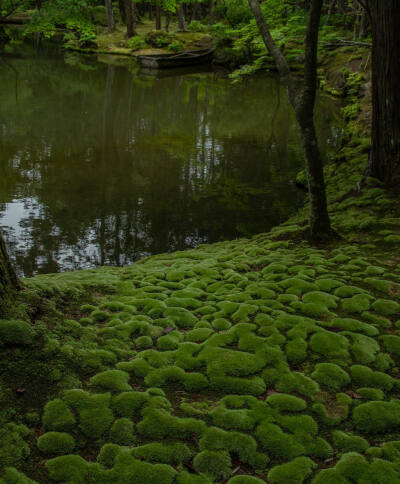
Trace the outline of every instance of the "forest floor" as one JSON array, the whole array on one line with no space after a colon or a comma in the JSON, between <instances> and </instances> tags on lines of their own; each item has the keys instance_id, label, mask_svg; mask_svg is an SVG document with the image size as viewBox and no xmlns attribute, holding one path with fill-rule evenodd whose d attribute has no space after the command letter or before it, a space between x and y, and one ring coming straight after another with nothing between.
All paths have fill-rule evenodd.
<instances>
[{"instance_id":1,"label":"forest floor","mask_svg":"<svg viewBox=\"0 0 400 484\"><path fill-rule=\"evenodd\" d=\"M206 245L197 249L150 257L128 267L100 269L39 276L24 281L26 289L20 295L11 321L0 321L0 355L0 466L8 468L0 482L27 484L35 482L171 484L227 483L231 484L364 483L400 483L400 201L398 195L385 190L376 180L368 180L365 189L357 189L368 155L368 78L359 83L366 55L345 49L326 55L322 62L326 90L348 90L346 141L336 160L326 166L329 207L333 225L342 238L328 245L312 246L306 239L307 207L268 233L251 238Z\"/></svg>"}]
</instances>

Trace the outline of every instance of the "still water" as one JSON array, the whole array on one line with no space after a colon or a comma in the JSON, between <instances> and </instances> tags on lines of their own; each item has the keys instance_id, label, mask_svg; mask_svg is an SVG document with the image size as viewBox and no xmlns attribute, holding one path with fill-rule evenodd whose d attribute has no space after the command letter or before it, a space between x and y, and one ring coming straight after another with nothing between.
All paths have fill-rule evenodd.
<instances>
[{"instance_id":1,"label":"still water","mask_svg":"<svg viewBox=\"0 0 400 484\"><path fill-rule=\"evenodd\" d=\"M303 164L296 124L284 89L275 76L260 76L235 85L221 72L185 73L168 73L158 78L139 71L135 63L111 64L69 53L51 54L47 52L15 55L11 52L0 56L0 226L20 274L28 276L38 273L54 272L105 265L125 265L147 255L193 247L205 242L213 242L263 232L288 218L303 202L304 194L295 187L295 177ZM340 140L341 127L337 117L338 105L321 96L318 101L317 122L321 146L324 151L335 150Z\"/></svg>"}]
</instances>

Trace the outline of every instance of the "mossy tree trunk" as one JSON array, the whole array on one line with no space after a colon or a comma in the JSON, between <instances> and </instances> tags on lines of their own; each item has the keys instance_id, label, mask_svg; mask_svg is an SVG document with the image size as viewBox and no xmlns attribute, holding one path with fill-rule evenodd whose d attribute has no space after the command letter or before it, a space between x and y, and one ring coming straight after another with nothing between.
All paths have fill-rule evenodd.
<instances>
[{"instance_id":1,"label":"mossy tree trunk","mask_svg":"<svg viewBox=\"0 0 400 484\"><path fill-rule=\"evenodd\" d=\"M258 0L248 0L263 40L278 69L282 82L286 86L290 100L295 112L300 131L308 178L310 206L310 231L312 239L316 240L329 239L333 234L327 208L327 203L322 159L317 139L314 121L314 113L317 85L317 50L320 22L323 0L312 0L307 30L306 43L303 88L299 89L291 72L288 64L283 54L272 38Z\"/></svg>"},{"instance_id":2,"label":"mossy tree trunk","mask_svg":"<svg viewBox=\"0 0 400 484\"><path fill-rule=\"evenodd\" d=\"M17 277L8 255L3 237L0 232L0 317L1 317L8 312L11 301L16 292L21 289L21 285Z\"/></svg>"},{"instance_id":3,"label":"mossy tree trunk","mask_svg":"<svg viewBox=\"0 0 400 484\"><path fill-rule=\"evenodd\" d=\"M178 21L179 26L179 30L184 31L186 31L186 22L184 10L183 5L182 3L179 3L179 5L177 9Z\"/></svg>"},{"instance_id":4,"label":"mossy tree trunk","mask_svg":"<svg viewBox=\"0 0 400 484\"><path fill-rule=\"evenodd\" d=\"M130 38L136 35L136 10L132 0L124 0L125 19L127 28L127 38Z\"/></svg>"},{"instance_id":5,"label":"mossy tree trunk","mask_svg":"<svg viewBox=\"0 0 400 484\"><path fill-rule=\"evenodd\" d=\"M399 53L400 49L400 0L369 0L367 4L370 12L372 29L372 91L373 105L372 128L372 146L370 160L367 169L367 175L378 179L388 185L397 185L400 180L400 93L399 87L400 71Z\"/></svg>"}]
</instances>

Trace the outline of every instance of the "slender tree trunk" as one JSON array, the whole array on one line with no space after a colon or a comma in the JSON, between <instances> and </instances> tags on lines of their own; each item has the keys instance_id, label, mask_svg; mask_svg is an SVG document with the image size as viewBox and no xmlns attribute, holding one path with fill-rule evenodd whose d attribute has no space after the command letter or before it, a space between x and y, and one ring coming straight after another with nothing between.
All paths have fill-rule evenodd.
<instances>
[{"instance_id":1,"label":"slender tree trunk","mask_svg":"<svg viewBox=\"0 0 400 484\"><path fill-rule=\"evenodd\" d=\"M166 19L165 28L166 32L169 32L169 27L171 18L171 14L168 10L166 13Z\"/></svg>"},{"instance_id":2,"label":"slender tree trunk","mask_svg":"<svg viewBox=\"0 0 400 484\"><path fill-rule=\"evenodd\" d=\"M157 1L156 8L156 30L160 30L162 29L161 16L161 9L159 4Z\"/></svg>"},{"instance_id":3,"label":"slender tree trunk","mask_svg":"<svg viewBox=\"0 0 400 484\"><path fill-rule=\"evenodd\" d=\"M177 10L178 18L179 30L184 31L186 31L187 25L186 27L186 23L183 5L184 4L180 3Z\"/></svg>"},{"instance_id":4,"label":"slender tree trunk","mask_svg":"<svg viewBox=\"0 0 400 484\"><path fill-rule=\"evenodd\" d=\"M105 0L106 9L107 13L107 20L108 28L109 32L113 32L115 29L115 21L112 4L112 0Z\"/></svg>"},{"instance_id":5,"label":"slender tree trunk","mask_svg":"<svg viewBox=\"0 0 400 484\"><path fill-rule=\"evenodd\" d=\"M337 0L331 0L328 11L328 15L327 17L326 24L329 25L333 12L337 2Z\"/></svg>"},{"instance_id":6,"label":"slender tree trunk","mask_svg":"<svg viewBox=\"0 0 400 484\"><path fill-rule=\"evenodd\" d=\"M215 0L211 0L210 3L210 16L209 25L212 26L214 25L215 21Z\"/></svg>"},{"instance_id":7,"label":"slender tree trunk","mask_svg":"<svg viewBox=\"0 0 400 484\"><path fill-rule=\"evenodd\" d=\"M10 308L10 304L14 295L17 291L21 289L21 285L18 279L10 261L6 248L4 240L0 233L0 318L6 314Z\"/></svg>"},{"instance_id":8,"label":"slender tree trunk","mask_svg":"<svg viewBox=\"0 0 400 484\"><path fill-rule=\"evenodd\" d=\"M287 62L284 56L273 40L260 7L258 0L248 0L263 40L278 69L282 81L285 85L299 125L308 178L310 206L310 230L312 239L325 239L332 234L328 213L322 159L318 144L314 122L314 112L317 84L317 49L319 30L319 26L322 9L323 0L312 0L307 30L303 89L299 92Z\"/></svg>"},{"instance_id":9,"label":"slender tree trunk","mask_svg":"<svg viewBox=\"0 0 400 484\"><path fill-rule=\"evenodd\" d=\"M361 39L363 39L367 37L368 21L368 17L366 9L363 6L362 9L360 24L359 37Z\"/></svg>"},{"instance_id":10,"label":"slender tree trunk","mask_svg":"<svg viewBox=\"0 0 400 484\"><path fill-rule=\"evenodd\" d=\"M372 32L372 91L373 105L372 128L372 146L370 160L367 170L368 175L376 178L389 185L400 181L400 92L399 88L400 70L399 54L400 50L400 5L398 0L369 0L371 16Z\"/></svg>"}]
</instances>

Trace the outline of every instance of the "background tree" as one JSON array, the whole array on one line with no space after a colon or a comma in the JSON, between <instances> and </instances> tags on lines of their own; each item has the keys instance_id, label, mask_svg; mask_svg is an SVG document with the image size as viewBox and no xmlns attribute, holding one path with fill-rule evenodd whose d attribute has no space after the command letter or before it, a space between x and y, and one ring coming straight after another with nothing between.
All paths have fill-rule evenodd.
<instances>
[{"instance_id":1,"label":"background tree","mask_svg":"<svg viewBox=\"0 0 400 484\"><path fill-rule=\"evenodd\" d=\"M372 146L370 160L367 169L367 175L374 177L389 185L394 185L400 181L400 93L398 85L400 77L400 62L399 58L400 48L400 2L396 0L366 0L365 7L369 10L372 28L372 92L373 106L372 127Z\"/></svg>"},{"instance_id":2,"label":"background tree","mask_svg":"<svg viewBox=\"0 0 400 484\"><path fill-rule=\"evenodd\" d=\"M332 235L327 205L322 159L318 144L314 122L314 112L317 84L317 50L319 29L323 0L312 0L307 30L304 69L303 87L299 88L290 70L288 63L281 51L273 40L258 0L248 0L263 40L278 69L281 78L288 91L291 103L295 111L300 130L307 170L310 205L310 231L312 239L323 239Z\"/></svg>"}]
</instances>

